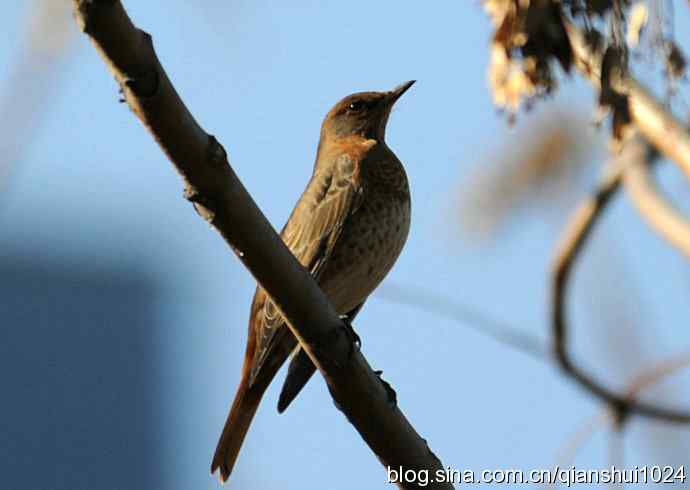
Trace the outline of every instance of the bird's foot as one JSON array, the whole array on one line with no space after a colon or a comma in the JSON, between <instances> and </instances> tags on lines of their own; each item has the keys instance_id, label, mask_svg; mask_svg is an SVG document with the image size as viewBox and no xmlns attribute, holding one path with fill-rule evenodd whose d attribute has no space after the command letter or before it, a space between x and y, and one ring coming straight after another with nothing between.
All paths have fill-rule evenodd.
<instances>
[{"instance_id":1,"label":"bird's foot","mask_svg":"<svg viewBox=\"0 0 690 490\"><path fill-rule=\"evenodd\" d=\"M355 348L359 350L361 347L361 339L354 329L347 315L341 315L340 318L343 322L345 326L345 332L348 337L352 342L351 346L351 350L349 354L350 358L354 353Z\"/></svg>"}]
</instances>

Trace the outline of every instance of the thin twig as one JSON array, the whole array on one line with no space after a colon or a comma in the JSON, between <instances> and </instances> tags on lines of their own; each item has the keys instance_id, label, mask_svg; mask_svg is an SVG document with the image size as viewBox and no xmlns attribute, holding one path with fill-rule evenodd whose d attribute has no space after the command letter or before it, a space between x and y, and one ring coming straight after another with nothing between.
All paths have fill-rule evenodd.
<instances>
[{"instance_id":1,"label":"thin twig","mask_svg":"<svg viewBox=\"0 0 690 490\"><path fill-rule=\"evenodd\" d=\"M616 413L618 420L622 422L632 413L678 423L690 423L690 413L649 404L618 394L604 386L576 365L568 352L568 326L565 313L565 301L568 283L572 267L585 245L597 220L602 216L607 204L619 188L628 162L624 147L622 155L613 161L593 195L585 200L571 217L558 247L552 268L551 281L552 326L555 357L563 371L594 395L606 402L611 409Z\"/></svg>"},{"instance_id":2,"label":"thin twig","mask_svg":"<svg viewBox=\"0 0 690 490\"><path fill-rule=\"evenodd\" d=\"M598 429L610 423L612 419L611 412L607 409L588 417L578 428L562 445L556 452L556 458L555 456L556 465L562 468L566 468L572 465L579 451L591 439ZM556 486L556 482L545 486L550 488Z\"/></svg>"},{"instance_id":3,"label":"thin twig","mask_svg":"<svg viewBox=\"0 0 690 490\"><path fill-rule=\"evenodd\" d=\"M658 154L651 150L650 146L639 138L633 138L625 144L633 152L637 153L640 157L632 159L624 174L624 185L626 192L641 215L650 227L690 259L690 225L682 215L668 203L655 183L652 174L652 164Z\"/></svg>"},{"instance_id":4,"label":"thin twig","mask_svg":"<svg viewBox=\"0 0 690 490\"><path fill-rule=\"evenodd\" d=\"M376 293L376 298L418 308L432 313L444 315L455 320L473 330L491 338L498 342L537 360L548 361L547 350L542 341L537 337L519 329L491 318L483 312L470 306L460 304L456 301L415 287L390 284L386 284Z\"/></svg>"},{"instance_id":5,"label":"thin twig","mask_svg":"<svg viewBox=\"0 0 690 490\"><path fill-rule=\"evenodd\" d=\"M589 417L582 425L566 442L557 452L556 462L559 467L567 467L571 465L577 453L587 441L591 439L597 429L605 425L615 425L618 420L618 415L607 406L604 410ZM628 385L625 396L627 400L634 400L644 390L660 382L665 378L675 374L681 370L690 367L690 349L673 356L657 364L651 368L637 375ZM619 430L615 431L620 434Z\"/></svg>"},{"instance_id":6,"label":"thin twig","mask_svg":"<svg viewBox=\"0 0 690 490\"><path fill-rule=\"evenodd\" d=\"M637 397L641 391L660 382L662 379L672 375L683 369L690 367L690 348L673 356L657 364L651 368L637 375L629 384L626 394L627 399L633 399Z\"/></svg>"},{"instance_id":7,"label":"thin twig","mask_svg":"<svg viewBox=\"0 0 690 490\"><path fill-rule=\"evenodd\" d=\"M186 197L194 203L196 209L219 233L278 306L301 345L323 374L336 403L362 436L384 466L402 467L406 470L427 470L431 475L444 467L398 408L389 386L384 385L359 351L355 349L342 321L312 277L299 263L284 244L246 190L229 164L225 151L218 141L201 128L180 98L156 56L150 36L134 26L120 2L115 0L73 0L76 20L90 38L117 80L131 109L151 133L183 178ZM453 488L451 484L435 481L429 487L441 489ZM400 488L420 488L420 482L408 483L400 482Z\"/></svg>"}]
</instances>

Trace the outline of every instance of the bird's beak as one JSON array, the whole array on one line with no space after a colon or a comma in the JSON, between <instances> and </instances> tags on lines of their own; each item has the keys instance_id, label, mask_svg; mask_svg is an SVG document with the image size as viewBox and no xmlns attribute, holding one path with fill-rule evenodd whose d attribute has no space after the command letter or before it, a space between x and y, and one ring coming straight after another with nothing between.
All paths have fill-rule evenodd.
<instances>
[{"instance_id":1,"label":"bird's beak","mask_svg":"<svg viewBox=\"0 0 690 490\"><path fill-rule=\"evenodd\" d=\"M391 107L413 84L417 81L411 80L400 85L391 91L389 93Z\"/></svg>"}]
</instances>

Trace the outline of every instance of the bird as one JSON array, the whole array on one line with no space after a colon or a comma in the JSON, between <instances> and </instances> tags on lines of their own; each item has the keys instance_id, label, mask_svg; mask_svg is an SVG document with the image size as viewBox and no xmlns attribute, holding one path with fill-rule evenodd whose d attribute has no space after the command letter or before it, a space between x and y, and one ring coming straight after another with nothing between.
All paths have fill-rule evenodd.
<instances>
[{"instance_id":1,"label":"bird","mask_svg":"<svg viewBox=\"0 0 690 490\"><path fill-rule=\"evenodd\" d=\"M408 237L410 226L411 202L408 178L401 162L385 142L386 127L394 104L415 83L413 79L389 91L355 93L340 100L326 115L322 124L316 158L311 177L281 233L281 238L296 258L312 275L346 324L350 325L368 297L380 283L396 262ZM278 412L284 411L317 369L299 345L269 295L258 285L251 305L246 350L239 384L211 464L211 473L218 471L222 483L227 481L232 471L249 427L268 386L291 354L292 358L278 404Z\"/></svg>"}]
</instances>

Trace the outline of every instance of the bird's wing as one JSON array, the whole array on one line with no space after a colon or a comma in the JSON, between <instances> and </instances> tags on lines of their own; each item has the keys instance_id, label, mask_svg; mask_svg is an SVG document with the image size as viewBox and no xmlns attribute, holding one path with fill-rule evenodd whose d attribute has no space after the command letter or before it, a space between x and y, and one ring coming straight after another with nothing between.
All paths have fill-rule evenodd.
<instances>
[{"instance_id":1,"label":"bird's wing","mask_svg":"<svg viewBox=\"0 0 690 490\"><path fill-rule=\"evenodd\" d=\"M281 234L285 243L302 265L317 278L323 266L330 256L348 217L355 213L361 204L363 191L357 161L349 155L343 153L333 167L316 171ZM272 349L279 344L282 337L291 333L283 327L283 319L275 305L266 296L262 310L257 312L254 328L257 343L250 376L251 385Z\"/></svg>"}]
</instances>

